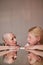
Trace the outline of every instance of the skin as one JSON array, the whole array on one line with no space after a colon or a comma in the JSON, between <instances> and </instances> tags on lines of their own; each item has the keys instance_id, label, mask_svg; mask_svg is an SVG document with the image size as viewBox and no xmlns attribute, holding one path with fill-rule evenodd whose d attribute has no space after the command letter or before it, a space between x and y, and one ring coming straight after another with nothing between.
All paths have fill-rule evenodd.
<instances>
[{"instance_id":1,"label":"skin","mask_svg":"<svg viewBox=\"0 0 43 65\"><path fill-rule=\"evenodd\" d=\"M17 50L19 47L17 44L17 41L15 37L14 38L14 34L10 33L8 35L4 40L5 47L6 46L10 46L8 47L13 46L15 46ZM4 55L4 62L10 64L14 62L17 57L17 51L14 51L10 52Z\"/></svg>"},{"instance_id":2,"label":"skin","mask_svg":"<svg viewBox=\"0 0 43 65\"><path fill-rule=\"evenodd\" d=\"M31 53L28 53L28 60L31 65L35 62L37 61L41 61L41 58L37 55L39 54L34 54L36 53L35 50L29 50L29 48L33 49L31 48L38 44L39 46L40 42L39 44L40 38L39 37L35 37L34 35L29 32L28 35L27 40L29 45L27 45L29 46L25 45L25 50ZM38 53L38 52L37 51L37 53Z\"/></svg>"}]
</instances>

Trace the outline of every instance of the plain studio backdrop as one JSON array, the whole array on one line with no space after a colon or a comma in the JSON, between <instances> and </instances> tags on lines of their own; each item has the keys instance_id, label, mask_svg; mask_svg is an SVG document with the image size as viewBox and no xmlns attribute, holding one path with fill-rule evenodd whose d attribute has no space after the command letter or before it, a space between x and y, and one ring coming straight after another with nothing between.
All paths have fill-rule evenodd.
<instances>
[{"instance_id":1,"label":"plain studio backdrop","mask_svg":"<svg viewBox=\"0 0 43 65\"><path fill-rule=\"evenodd\" d=\"M33 26L37 26L37 25L42 27L43 29L43 0L0 0L0 43L3 43L2 38L3 34L7 32L12 32L16 35L18 44L21 46L24 46L25 45L27 41L27 37L28 29L32 27ZM10 65L29 65L27 57L27 52L24 50L19 50L17 60L12 64ZM0 65L3 65L3 61L1 56L0 61ZM7 65L6 63L5 65Z\"/></svg>"}]
</instances>

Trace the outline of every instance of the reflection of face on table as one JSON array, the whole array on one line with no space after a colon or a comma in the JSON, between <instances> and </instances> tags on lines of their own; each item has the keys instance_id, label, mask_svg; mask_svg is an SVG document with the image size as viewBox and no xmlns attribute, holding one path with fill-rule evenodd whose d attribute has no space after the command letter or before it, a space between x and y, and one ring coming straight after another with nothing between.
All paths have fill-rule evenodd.
<instances>
[{"instance_id":1,"label":"reflection of face on table","mask_svg":"<svg viewBox=\"0 0 43 65\"><path fill-rule=\"evenodd\" d=\"M5 43L5 47L6 45L10 47L11 46L17 46L16 36L15 38L14 34L10 33L8 35L7 33L4 37L4 43L5 41L4 45ZM17 55L17 51L13 51L9 53L7 53L4 57L4 62L11 64L10 63L14 62L15 58L16 60Z\"/></svg>"}]
</instances>

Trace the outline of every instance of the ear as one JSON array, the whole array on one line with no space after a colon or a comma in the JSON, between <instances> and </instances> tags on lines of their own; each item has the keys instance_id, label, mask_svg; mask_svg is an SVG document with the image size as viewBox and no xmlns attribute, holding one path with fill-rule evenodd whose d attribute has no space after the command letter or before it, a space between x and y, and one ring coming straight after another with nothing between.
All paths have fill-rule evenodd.
<instances>
[{"instance_id":1,"label":"ear","mask_svg":"<svg viewBox=\"0 0 43 65\"><path fill-rule=\"evenodd\" d=\"M40 36L37 36L38 43L40 40Z\"/></svg>"}]
</instances>

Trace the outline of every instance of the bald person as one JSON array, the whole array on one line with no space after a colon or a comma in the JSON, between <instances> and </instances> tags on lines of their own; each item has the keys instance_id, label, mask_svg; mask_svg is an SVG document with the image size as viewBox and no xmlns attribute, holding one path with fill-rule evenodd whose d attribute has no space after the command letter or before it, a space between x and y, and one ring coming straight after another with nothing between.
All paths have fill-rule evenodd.
<instances>
[{"instance_id":1,"label":"bald person","mask_svg":"<svg viewBox=\"0 0 43 65\"><path fill-rule=\"evenodd\" d=\"M4 45L6 46L10 46L8 47L12 46L16 47L18 50L19 46L18 44L17 46L17 42L16 37L13 33L5 33L3 36ZM12 63L16 60L17 56L17 51L12 51L8 53L3 56L4 62L8 64L11 64Z\"/></svg>"}]
</instances>

